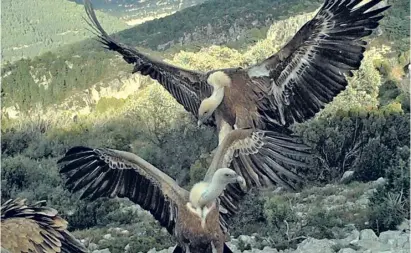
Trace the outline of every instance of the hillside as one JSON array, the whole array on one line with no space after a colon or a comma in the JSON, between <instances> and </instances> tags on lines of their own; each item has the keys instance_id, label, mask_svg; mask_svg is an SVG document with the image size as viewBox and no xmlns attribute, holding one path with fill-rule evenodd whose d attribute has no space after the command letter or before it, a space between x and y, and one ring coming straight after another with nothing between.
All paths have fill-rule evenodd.
<instances>
[{"instance_id":1,"label":"hillside","mask_svg":"<svg viewBox=\"0 0 411 253\"><path fill-rule=\"evenodd\" d=\"M270 25L276 20L283 20L290 16L313 11L323 2L319 0L311 1L292 0L288 1L280 0L275 1L259 0L251 2L247 0L211 0L199 5L185 9L172 15L128 29L119 33L123 41L134 46L140 46L156 50L164 50L174 45L182 45L196 43L203 45L222 44L239 40L250 28L262 28ZM260 38L265 36L263 32Z\"/></svg>"},{"instance_id":2,"label":"hillside","mask_svg":"<svg viewBox=\"0 0 411 253\"><path fill-rule=\"evenodd\" d=\"M134 28L122 31L114 35L121 41L136 46L147 45L148 41L152 48L164 47L163 42L178 40L179 32L183 31L188 35L190 30L175 30L181 25L189 24L199 31L201 26L210 26L207 33L193 32L191 38L204 38L199 41L191 40L181 40L180 44L169 43L170 48L160 53L153 51L149 51L155 55L172 58L174 54L182 49L186 51L197 51L202 47L212 44L215 38L230 47L242 51L266 37L269 25L265 25L262 21L281 24L282 21L290 20L282 25L287 30L290 24L295 25L295 20L289 19L300 12L307 12L310 8L314 10L318 5L299 0L285 1L273 1L259 0L252 5L244 1L234 1L230 5L221 0L212 0L197 6L191 7L162 19L150 21ZM2 90L3 105L7 108L14 106L20 111L26 112L33 104L50 105L51 103L58 104L76 92L85 90L98 82L108 83L117 76L120 71L129 71L132 67L126 64L116 53L104 51L100 45L93 38L60 48L59 52L48 53L33 59L22 60L15 63L4 66L2 79L3 83ZM387 19L382 20L381 29L382 33L372 40L372 44L377 46L381 44L390 45L396 57L407 49L409 44L406 40L409 36L409 27L404 25L408 19L399 11L409 8L406 0L389 1L393 6L387 13ZM259 17L260 22L246 23L244 17L252 18ZM284 44L293 33L289 31L282 40ZM308 17L293 28L295 32L308 18ZM111 27L104 19L100 21L105 28ZM215 17L210 19L206 13L214 13ZM223 25L212 26L210 22L216 22ZM231 37L223 37L227 33L232 33ZM219 11L224 5L226 12ZM276 20L268 19L275 16ZM279 44L273 52L279 49ZM29 91L37 88L36 92ZM240 15L233 15L236 13L243 13ZM231 21L228 16L233 17Z\"/></svg>"},{"instance_id":3,"label":"hillside","mask_svg":"<svg viewBox=\"0 0 411 253\"><path fill-rule=\"evenodd\" d=\"M163 0L159 1L155 0L142 0L138 1L134 0L114 0L110 1L102 0L95 0L92 1L95 8L102 11L118 17L123 20L129 25L135 25L157 18L163 17L192 6L193 6L204 2L208 0ZM81 4L84 2L81 0L68 0Z\"/></svg>"},{"instance_id":4,"label":"hillside","mask_svg":"<svg viewBox=\"0 0 411 253\"><path fill-rule=\"evenodd\" d=\"M86 25L83 19L85 15L83 6L64 0L32 0L28 1L24 0L4 0L2 3L2 31L1 35L2 45L1 52L3 61L13 61L23 57L26 58L36 56L64 45L70 44L91 37L91 33L85 29ZM97 11L97 15L104 21L109 32L113 32L125 29L128 25L114 17Z\"/></svg>"}]
</instances>

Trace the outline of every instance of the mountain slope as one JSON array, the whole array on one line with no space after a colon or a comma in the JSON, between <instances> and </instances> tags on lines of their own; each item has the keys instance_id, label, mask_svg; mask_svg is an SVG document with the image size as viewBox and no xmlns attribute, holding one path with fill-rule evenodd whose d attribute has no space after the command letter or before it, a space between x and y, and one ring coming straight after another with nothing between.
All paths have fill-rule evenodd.
<instances>
[{"instance_id":1,"label":"mountain slope","mask_svg":"<svg viewBox=\"0 0 411 253\"><path fill-rule=\"evenodd\" d=\"M104 50L101 44L92 39L88 39L74 44L65 46L57 52L45 54L30 60L23 60L3 66L2 73L2 102L5 107L15 106L23 112L27 112L34 104L38 103L43 106L58 104L75 93L89 88L99 81L108 84L119 76L121 71L131 72L132 66L125 63L118 54ZM289 17L297 17L294 13L308 12L307 5L314 9L318 8L313 3L307 4L305 0L276 1L266 0L257 0L253 5L239 0L244 6L232 5L233 10L227 9L224 15L222 11L215 10L225 5L225 0L211 0L203 4L189 8L165 18L148 22L137 27L119 32L113 36L120 41L141 48L141 43L156 48L164 41L180 41L177 33L166 33L167 30L171 31L178 29L182 13L186 22L193 26L192 38L204 38L198 41L201 48L214 43L214 38L223 38L227 34L232 34L219 42L225 44L231 40L240 41L243 36L249 34L250 38L240 44L242 49L267 35L261 31L266 23L275 22L271 18L285 20ZM397 16L395 10L404 6L407 0L392 0L393 7L387 13L392 19L383 20L381 25L382 35L372 38L373 45L384 44L391 44L394 52L402 39L409 37L409 31L399 24L408 22L406 16ZM171 60L172 56L168 53L182 49L188 52L187 48L198 42L194 40L188 41L181 41L182 46L174 44L171 49L161 53L157 51L150 51L150 54L162 54L166 53L165 57ZM206 13L214 13L207 18L211 22L218 22L214 26L199 22L203 20L196 15ZM226 17L230 13L243 13L234 16L232 20ZM210 32L200 31L203 26L211 27ZM275 40L275 49L285 44ZM104 28L109 26L108 22L100 20ZM256 29L261 27L259 35L253 35ZM245 23L246 18L252 20L256 17L253 22ZM290 30L289 25L284 23L284 29ZM260 57L267 57L265 51ZM188 68L196 68L192 63ZM287 35L285 42L292 35ZM178 30L187 31L185 35L189 34L189 30ZM208 5L212 1L215 5ZM396 34L396 38L389 35ZM274 45L267 45L269 49ZM404 42L405 46L410 44ZM290 21L295 25L295 21Z\"/></svg>"},{"instance_id":2,"label":"mountain slope","mask_svg":"<svg viewBox=\"0 0 411 253\"><path fill-rule=\"evenodd\" d=\"M92 36L90 32L85 29L87 27L82 17L85 16L83 6L64 0L2 0L2 32L1 34L2 46L1 50L3 61L12 61L24 57L24 58L36 56L63 45L79 41ZM114 32L124 29L128 26L116 18L98 11L98 14L104 21L109 32Z\"/></svg>"},{"instance_id":3,"label":"mountain slope","mask_svg":"<svg viewBox=\"0 0 411 253\"><path fill-rule=\"evenodd\" d=\"M202 3L208 0L205 0L133 0L113 0L109 1L105 0L94 0L92 2L96 10L100 10L102 11L118 17L122 20L126 21L126 23L130 25L134 25L138 24L157 18L166 16L182 10L188 7L194 6ZM77 3L82 4L84 0L69 0Z\"/></svg>"},{"instance_id":4,"label":"mountain slope","mask_svg":"<svg viewBox=\"0 0 411 253\"><path fill-rule=\"evenodd\" d=\"M246 0L210 0L193 7L187 8L172 15L145 23L140 25L123 31L118 34L122 37L122 41L134 46L141 46L156 50L163 50L168 48L173 45L180 44L180 45L197 42L207 42L208 45L213 44L225 44L231 41L236 41L246 30L257 27L270 26L275 20L283 20L290 16L313 11L319 7L323 1L321 0L306 1L296 0L256 0L252 1ZM106 25L102 20L102 26Z\"/></svg>"}]
</instances>

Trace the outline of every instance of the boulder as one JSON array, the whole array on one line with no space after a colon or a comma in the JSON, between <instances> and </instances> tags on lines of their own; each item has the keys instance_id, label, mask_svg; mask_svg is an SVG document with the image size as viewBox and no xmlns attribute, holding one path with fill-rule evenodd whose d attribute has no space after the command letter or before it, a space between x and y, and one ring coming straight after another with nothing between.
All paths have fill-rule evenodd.
<instances>
[{"instance_id":1,"label":"boulder","mask_svg":"<svg viewBox=\"0 0 411 253\"><path fill-rule=\"evenodd\" d=\"M294 253L310 253L314 252L319 253L335 253L335 252L333 248L335 244L335 243L329 240L325 239L320 240L313 238L308 238L299 244L297 249Z\"/></svg>"},{"instance_id":2,"label":"boulder","mask_svg":"<svg viewBox=\"0 0 411 253\"><path fill-rule=\"evenodd\" d=\"M346 170L340 180L340 183L343 184L347 184L351 182L354 176L354 171L348 170L347 172Z\"/></svg>"},{"instance_id":3,"label":"boulder","mask_svg":"<svg viewBox=\"0 0 411 253\"><path fill-rule=\"evenodd\" d=\"M111 253L109 249L107 248L100 250L95 250L91 252L93 253Z\"/></svg>"},{"instance_id":4,"label":"boulder","mask_svg":"<svg viewBox=\"0 0 411 253\"><path fill-rule=\"evenodd\" d=\"M88 248L90 251L93 251L98 249L98 245L94 243L89 243Z\"/></svg>"},{"instance_id":5,"label":"boulder","mask_svg":"<svg viewBox=\"0 0 411 253\"><path fill-rule=\"evenodd\" d=\"M109 232L109 234L105 234L103 237L103 239L108 240L112 238L112 236Z\"/></svg>"},{"instance_id":6,"label":"boulder","mask_svg":"<svg viewBox=\"0 0 411 253\"><path fill-rule=\"evenodd\" d=\"M357 251L351 248L344 248L342 249L341 249L337 252L340 253L357 253Z\"/></svg>"}]
</instances>

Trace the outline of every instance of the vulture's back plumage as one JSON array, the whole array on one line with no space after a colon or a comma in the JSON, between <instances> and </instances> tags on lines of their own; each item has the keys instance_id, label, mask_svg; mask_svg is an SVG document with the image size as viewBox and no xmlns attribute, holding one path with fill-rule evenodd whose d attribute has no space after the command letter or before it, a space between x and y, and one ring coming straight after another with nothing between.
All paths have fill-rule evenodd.
<instances>
[{"instance_id":1,"label":"vulture's back plumage","mask_svg":"<svg viewBox=\"0 0 411 253\"><path fill-rule=\"evenodd\" d=\"M10 199L3 204L1 208L1 248L7 252L14 253L55 253L59 252L66 253L80 253L87 252L86 248L75 238L73 237L67 229L67 221L60 217L55 209L43 205L46 201L40 201L33 204L27 205L25 199Z\"/></svg>"}]
</instances>

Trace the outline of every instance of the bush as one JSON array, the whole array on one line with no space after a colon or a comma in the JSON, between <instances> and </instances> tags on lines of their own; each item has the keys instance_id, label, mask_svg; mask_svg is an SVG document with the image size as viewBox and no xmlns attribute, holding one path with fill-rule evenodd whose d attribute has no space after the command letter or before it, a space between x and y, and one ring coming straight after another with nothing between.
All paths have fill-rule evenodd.
<instances>
[{"instance_id":1,"label":"bush","mask_svg":"<svg viewBox=\"0 0 411 253\"><path fill-rule=\"evenodd\" d=\"M391 166L387 169L385 177L387 181L385 185L379 187L370 200L370 208L371 212L369 218L371 227L378 233L388 230L396 229L396 226L400 224L404 219L408 219L410 212L409 208L410 204L409 197L410 182L409 160L410 149L407 147L403 148L399 148L396 156L396 160L393 161Z\"/></svg>"},{"instance_id":2,"label":"bush","mask_svg":"<svg viewBox=\"0 0 411 253\"><path fill-rule=\"evenodd\" d=\"M398 147L408 147L410 136L409 129L410 125L409 118L409 114L397 112L386 111L359 111L339 112L332 118L318 118L306 123L296 126L295 131L303 136L306 143L312 147L318 159L317 162L318 170L313 170L309 178L323 183L327 183L339 180L344 172L349 169L354 170L357 179L363 181L371 181L383 176L390 163L395 160Z\"/></svg>"},{"instance_id":3,"label":"bush","mask_svg":"<svg viewBox=\"0 0 411 253\"><path fill-rule=\"evenodd\" d=\"M97 113L102 113L110 111L114 111L119 109L124 106L125 102L125 99L118 99L114 97L102 97L95 106L95 109Z\"/></svg>"},{"instance_id":4,"label":"bush","mask_svg":"<svg viewBox=\"0 0 411 253\"><path fill-rule=\"evenodd\" d=\"M240 211L229 221L230 227L230 234L234 236L238 236L242 234L250 235L254 233L258 233L260 235L266 236L270 233L270 229L267 225L267 220L264 213L265 207L264 208L265 198L259 196L259 192L256 190L251 190L244 198L240 205Z\"/></svg>"}]
</instances>

